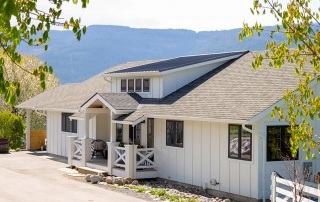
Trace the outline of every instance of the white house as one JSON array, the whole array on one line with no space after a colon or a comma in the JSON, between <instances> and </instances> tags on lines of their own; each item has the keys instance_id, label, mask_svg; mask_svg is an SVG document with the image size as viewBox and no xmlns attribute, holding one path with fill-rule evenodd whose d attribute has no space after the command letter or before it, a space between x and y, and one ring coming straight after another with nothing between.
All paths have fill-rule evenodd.
<instances>
[{"instance_id":1,"label":"white house","mask_svg":"<svg viewBox=\"0 0 320 202\"><path fill-rule=\"evenodd\" d=\"M64 85L41 94L17 106L29 110L46 110L47 120L47 152L68 157L69 163L76 166L94 166L95 159L90 161L92 139L101 139L108 143L107 149L108 153L106 163L101 167L111 175L131 177L136 179L157 177L206 188L215 194L223 194L233 197L241 196L243 200L256 200L270 197L270 178L272 170L283 174L284 163L280 158L280 153L285 154L289 152L285 144L289 135L286 130L287 124L271 118L270 113L273 106L278 105L285 109L282 97L287 89L295 90L298 82L293 70L292 64L286 64L280 69L270 68L266 62L262 69L254 70L251 65L254 58L249 51L189 56L163 60L126 63L115 67L80 84ZM316 161L311 161L312 173L320 170L319 156ZM312 122L316 134L320 134L320 121L316 120ZM320 95L320 85L313 81L311 85L318 96ZM307 163L301 150L297 159ZM126 142L125 147L119 147L119 142ZM137 149L137 144L144 147Z\"/></svg>"}]
</instances>

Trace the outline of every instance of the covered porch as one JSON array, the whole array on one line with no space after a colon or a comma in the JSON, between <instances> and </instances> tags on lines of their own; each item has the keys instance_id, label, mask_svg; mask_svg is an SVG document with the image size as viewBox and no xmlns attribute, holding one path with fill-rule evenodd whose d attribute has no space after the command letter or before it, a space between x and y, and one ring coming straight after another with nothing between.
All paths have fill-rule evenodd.
<instances>
[{"instance_id":1,"label":"covered porch","mask_svg":"<svg viewBox=\"0 0 320 202\"><path fill-rule=\"evenodd\" d=\"M132 113L136 109L124 109L115 108L113 103L108 102L103 96L96 94L81 107L81 112L70 117L70 119L75 119L80 120L83 124L83 135L79 135L80 138L73 136L68 136L68 164L77 167L87 167L107 171L108 175L112 175L122 177L129 177L133 179L155 178L158 176L155 163L156 154L153 145L154 138L150 139L150 135L147 135L147 124L143 118L135 122L131 122L119 121L119 117ZM107 145L103 152L104 156L93 156L94 149L95 145L93 141L100 138ZM95 128L95 133L90 131ZM128 100L128 94L122 94L126 96Z\"/></svg>"}]
</instances>

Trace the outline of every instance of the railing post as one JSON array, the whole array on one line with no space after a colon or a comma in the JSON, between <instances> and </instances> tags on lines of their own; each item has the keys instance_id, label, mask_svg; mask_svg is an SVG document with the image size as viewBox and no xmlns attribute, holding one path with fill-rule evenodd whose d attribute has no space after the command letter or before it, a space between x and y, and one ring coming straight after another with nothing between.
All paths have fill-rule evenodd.
<instances>
[{"instance_id":1,"label":"railing post","mask_svg":"<svg viewBox=\"0 0 320 202\"><path fill-rule=\"evenodd\" d=\"M68 163L71 167L72 165L72 160L74 156L75 148L75 147L74 143L75 139L79 138L76 136L69 136L67 137L68 141Z\"/></svg>"},{"instance_id":2,"label":"railing post","mask_svg":"<svg viewBox=\"0 0 320 202\"><path fill-rule=\"evenodd\" d=\"M134 156L134 146L132 145L125 145L125 173L126 177L134 178L134 160L133 162Z\"/></svg>"},{"instance_id":3,"label":"railing post","mask_svg":"<svg viewBox=\"0 0 320 202\"><path fill-rule=\"evenodd\" d=\"M134 147L133 150L134 150L133 153L134 157L133 155L133 178L136 179L137 165L137 154L138 148L137 150L137 145L132 146Z\"/></svg>"},{"instance_id":4,"label":"railing post","mask_svg":"<svg viewBox=\"0 0 320 202\"><path fill-rule=\"evenodd\" d=\"M112 169L114 166L115 158L116 156L115 147L118 146L119 143L115 142L107 142L108 150L108 175L112 175Z\"/></svg>"},{"instance_id":5,"label":"railing post","mask_svg":"<svg viewBox=\"0 0 320 202\"><path fill-rule=\"evenodd\" d=\"M92 140L91 139L87 139L83 138L82 141L82 156L81 160L83 162L81 163L84 167L86 166L86 162L90 160L91 158L91 144Z\"/></svg>"},{"instance_id":6,"label":"railing post","mask_svg":"<svg viewBox=\"0 0 320 202\"><path fill-rule=\"evenodd\" d=\"M272 172L271 179L271 183L272 181L271 186L271 194L270 198L271 202L276 202L276 195L277 197L276 188L277 185L276 180L277 174L276 172Z\"/></svg>"}]
</instances>

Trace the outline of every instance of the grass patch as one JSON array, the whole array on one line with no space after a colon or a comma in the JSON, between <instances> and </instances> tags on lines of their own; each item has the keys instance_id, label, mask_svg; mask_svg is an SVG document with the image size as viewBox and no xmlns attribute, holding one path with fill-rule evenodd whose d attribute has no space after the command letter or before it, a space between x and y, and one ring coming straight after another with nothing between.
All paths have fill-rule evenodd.
<instances>
[{"instance_id":1,"label":"grass patch","mask_svg":"<svg viewBox=\"0 0 320 202\"><path fill-rule=\"evenodd\" d=\"M143 192L145 192L147 189L143 187L139 187L136 191L140 193Z\"/></svg>"}]
</instances>

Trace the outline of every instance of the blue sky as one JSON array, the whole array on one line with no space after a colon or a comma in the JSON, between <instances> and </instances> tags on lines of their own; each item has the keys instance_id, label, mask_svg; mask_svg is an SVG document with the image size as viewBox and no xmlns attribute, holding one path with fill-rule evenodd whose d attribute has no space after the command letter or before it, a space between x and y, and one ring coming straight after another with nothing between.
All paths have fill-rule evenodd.
<instances>
[{"instance_id":1,"label":"blue sky","mask_svg":"<svg viewBox=\"0 0 320 202\"><path fill-rule=\"evenodd\" d=\"M72 16L77 17L81 17L82 25L92 25L96 24L111 25L119 25L137 28L149 28L164 29L168 28L181 29L188 29L198 31L224 30L242 27L243 22L247 22L252 25L257 21L262 23L264 26L277 24L276 20L271 15L257 17L252 15L249 8L252 7L253 0L91 0L86 9L82 9L80 4L76 6L69 2L64 6L62 16L66 19ZM39 1L38 4L41 9L47 10L51 4L48 1ZM279 0L285 5L288 0ZM320 1L316 1L318 5Z\"/></svg>"}]
</instances>

